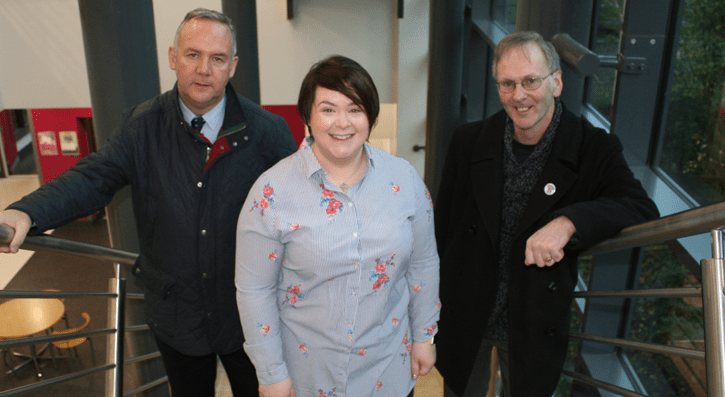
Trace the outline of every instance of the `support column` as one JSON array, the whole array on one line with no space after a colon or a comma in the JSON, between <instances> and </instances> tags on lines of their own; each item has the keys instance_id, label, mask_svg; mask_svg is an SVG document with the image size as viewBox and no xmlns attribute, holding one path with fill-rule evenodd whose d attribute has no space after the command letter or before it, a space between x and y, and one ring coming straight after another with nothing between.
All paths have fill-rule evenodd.
<instances>
[{"instance_id":1,"label":"support column","mask_svg":"<svg viewBox=\"0 0 725 397\"><path fill-rule=\"evenodd\" d=\"M256 0L222 0L222 9L225 14L232 19L233 24L237 31L237 55L239 58L235 74L231 81L237 92L245 97L258 104L261 104L259 67L258 43L256 9Z\"/></svg>"},{"instance_id":2,"label":"support column","mask_svg":"<svg viewBox=\"0 0 725 397\"><path fill-rule=\"evenodd\" d=\"M78 0L89 83L96 143L100 147L105 144L121 120L124 110L160 94L160 87L152 0ZM139 244L132 208L130 187L126 187L115 195L113 200L106 209L111 242L114 248L139 253ZM166 372L160 359L128 366L124 389L129 390L164 376ZM125 353L127 358L142 355L157 348L151 332L137 332L127 338ZM126 307L126 325L146 324L142 301L132 301ZM139 281L130 275L130 267L122 266L121 277L128 279L128 293L143 292L143 287ZM156 396L168 396L168 389L163 387L149 390L145 395Z\"/></svg>"},{"instance_id":3,"label":"support column","mask_svg":"<svg viewBox=\"0 0 725 397\"><path fill-rule=\"evenodd\" d=\"M465 0L431 0L430 9L430 59L428 92L425 172L425 182L434 200L437 195L446 154L454 128L461 124L463 60L465 25Z\"/></svg>"}]
</instances>

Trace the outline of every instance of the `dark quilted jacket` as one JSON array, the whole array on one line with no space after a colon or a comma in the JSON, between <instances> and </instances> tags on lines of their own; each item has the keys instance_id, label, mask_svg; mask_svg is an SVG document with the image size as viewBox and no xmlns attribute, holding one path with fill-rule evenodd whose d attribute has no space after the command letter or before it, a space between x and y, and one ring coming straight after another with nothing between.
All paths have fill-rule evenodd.
<instances>
[{"instance_id":1,"label":"dark quilted jacket","mask_svg":"<svg viewBox=\"0 0 725 397\"><path fill-rule=\"evenodd\" d=\"M242 348L243 337L236 304L234 278L236 221L249 189L261 173L297 149L286 121L235 93L228 84L224 125L213 147L207 144L183 119L178 103L178 93L176 88L139 105L125 114L121 124L107 143L55 180L8 207L26 212L37 225L37 233L59 226L104 208L116 192L128 184L132 185L132 198L141 251L132 272L146 285L146 306L149 325L160 340L186 355L227 354Z\"/></svg>"}]
</instances>

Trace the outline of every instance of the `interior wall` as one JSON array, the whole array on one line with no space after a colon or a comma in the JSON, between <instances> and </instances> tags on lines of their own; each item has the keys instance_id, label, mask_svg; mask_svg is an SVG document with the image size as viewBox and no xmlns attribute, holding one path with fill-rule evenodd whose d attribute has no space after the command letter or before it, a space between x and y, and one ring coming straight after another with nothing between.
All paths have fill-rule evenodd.
<instances>
[{"instance_id":1,"label":"interior wall","mask_svg":"<svg viewBox=\"0 0 725 397\"><path fill-rule=\"evenodd\" d=\"M405 18L397 19L397 2L390 0L296 0L295 19L287 20L287 0L257 0L261 100L264 105L296 105L300 83L312 64L331 54L341 54L356 60L370 72L379 90L381 103L391 104L397 112L395 123L398 143L397 154L411 162L422 176L424 152L413 153L411 146L424 143L428 58L428 0L404 0ZM1 0L0 5L0 109L47 108L86 108L91 106L79 13L77 0ZM168 64L168 49L173 43L175 31L186 12L198 7L221 10L221 0L153 0L161 91L173 88L175 76ZM244 62L244 54L239 54L240 62Z\"/></svg>"},{"instance_id":2,"label":"interior wall","mask_svg":"<svg viewBox=\"0 0 725 397\"><path fill-rule=\"evenodd\" d=\"M397 13L396 2L389 0L296 0L295 18L287 21L287 0L257 0L257 7L261 97L262 103L272 105L296 103L300 85L309 68L316 62L332 54L340 54L355 60L370 73L378 89L381 103L397 103L396 93L392 86L398 69L395 61L396 43L390 39L397 36Z\"/></svg>"},{"instance_id":3,"label":"interior wall","mask_svg":"<svg viewBox=\"0 0 725 397\"><path fill-rule=\"evenodd\" d=\"M170 69L168 58L169 48L172 46L176 31L179 25L187 13L192 10L200 7L214 10L221 11L221 0L153 0L154 20L156 32L157 54L159 65L159 72L161 92L165 92L173 88L176 81L175 72Z\"/></svg>"},{"instance_id":4,"label":"interior wall","mask_svg":"<svg viewBox=\"0 0 725 397\"><path fill-rule=\"evenodd\" d=\"M78 0L1 0L0 5L0 109L17 109L63 107L91 107L78 4Z\"/></svg>"},{"instance_id":5,"label":"interior wall","mask_svg":"<svg viewBox=\"0 0 725 397\"><path fill-rule=\"evenodd\" d=\"M395 84L398 94L398 127L397 141L398 146L397 155L409 161L416 169L421 177L424 177L425 161L425 149L417 152L413 150L414 145L424 146L426 141L428 74L429 76L429 30L430 0L405 0L404 5L404 18L399 19L399 37L397 41L398 61L398 75Z\"/></svg>"}]
</instances>

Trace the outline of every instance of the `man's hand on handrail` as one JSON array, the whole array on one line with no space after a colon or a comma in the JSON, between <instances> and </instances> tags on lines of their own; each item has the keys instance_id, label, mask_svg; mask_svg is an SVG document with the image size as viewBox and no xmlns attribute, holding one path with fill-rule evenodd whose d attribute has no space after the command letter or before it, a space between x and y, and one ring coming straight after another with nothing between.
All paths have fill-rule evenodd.
<instances>
[{"instance_id":1,"label":"man's hand on handrail","mask_svg":"<svg viewBox=\"0 0 725 397\"><path fill-rule=\"evenodd\" d=\"M30 218L26 213L16 210L7 210L0 212L0 224L4 224L15 230L14 236L7 247L0 243L0 253L17 253L20 247L23 243L32 223Z\"/></svg>"}]
</instances>

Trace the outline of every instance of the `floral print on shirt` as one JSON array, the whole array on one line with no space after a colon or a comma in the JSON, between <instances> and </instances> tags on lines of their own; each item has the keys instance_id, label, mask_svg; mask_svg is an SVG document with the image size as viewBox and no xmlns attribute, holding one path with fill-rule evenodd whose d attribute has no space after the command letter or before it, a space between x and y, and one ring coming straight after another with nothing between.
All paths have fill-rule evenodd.
<instances>
[{"instance_id":1,"label":"floral print on shirt","mask_svg":"<svg viewBox=\"0 0 725 397\"><path fill-rule=\"evenodd\" d=\"M387 286L390 278L386 271L388 270L388 266L395 266L395 263L392 261L395 256L395 253L386 262L382 262L378 257L376 260L376 265L374 270L371 270L371 275L368 281L374 281L372 288L376 291L383 287Z\"/></svg>"},{"instance_id":2,"label":"floral print on shirt","mask_svg":"<svg viewBox=\"0 0 725 397\"><path fill-rule=\"evenodd\" d=\"M322 389L320 389L318 390L319 396L317 397L337 397L337 396L336 392L335 394L336 388L335 386L334 388L326 392Z\"/></svg>"},{"instance_id":3,"label":"floral print on shirt","mask_svg":"<svg viewBox=\"0 0 725 397\"><path fill-rule=\"evenodd\" d=\"M257 326L259 328L260 332L263 336L267 336L270 330L270 326L268 325L263 325L262 323L258 323Z\"/></svg>"},{"instance_id":4,"label":"floral print on shirt","mask_svg":"<svg viewBox=\"0 0 725 397\"><path fill-rule=\"evenodd\" d=\"M425 336L430 336L432 337L435 333L435 331L437 327L438 326L434 325L430 327L424 329Z\"/></svg>"},{"instance_id":5,"label":"floral print on shirt","mask_svg":"<svg viewBox=\"0 0 725 397\"><path fill-rule=\"evenodd\" d=\"M402 342L405 346L406 351L405 352L400 354L403 359L402 364L405 364L407 358L410 354L412 349L412 343L409 343L409 333L407 330L406 332Z\"/></svg>"},{"instance_id":6,"label":"floral print on shirt","mask_svg":"<svg viewBox=\"0 0 725 397\"><path fill-rule=\"evenodd\" d=\"M432 218L434 205L432 201L430 193L428 189L425 190L425 195L429 202L430 206L430 208L426 211L428 214L428 221L430 222Z\"/></svg>"},{"instance_id":7,"label":"floral print on shirt","mask_svg":"<svg viewBox=\"0 0 725 397\"><path fill-rule=\"evenodd\" d=\"M321 208L327 206L325 210L328 217L328 219L332 219L334 215L338 215L338 212L342 212L342 205L340 201L334 198L334 192L326 188L325 188L324 184L319 184L322 189L322 196L320 204Z\"/></svg>"},{"instance_id":8,"label":"floral print on shirt","mask_svg":"<svg viewBox=\"0 0 725 397\"><path fill-rule=\"evenodd\" d=\"M256 199L253 201L253 205L249 212L253 212L256 208L260 211L260 215L264 217L264 210L268 208L274 204L274 190L269 183L264 186L263 191L263 197L258 203Z\"/></svg>"},{"instance_id":9,"label":"floral print on shirt","mask_svg":"<svg viewBox=\"0 0 725 397\"><path fill-rule=\"evenodd\" d=\"M306 297L300 293L300 288L302 284L292 285L288 287L284 302L281 304L288 305L294 307L299 301L304 299Z\"/></svg>"}]
</instances>

